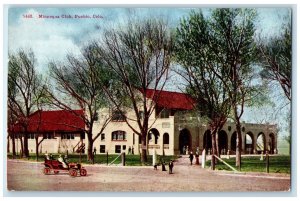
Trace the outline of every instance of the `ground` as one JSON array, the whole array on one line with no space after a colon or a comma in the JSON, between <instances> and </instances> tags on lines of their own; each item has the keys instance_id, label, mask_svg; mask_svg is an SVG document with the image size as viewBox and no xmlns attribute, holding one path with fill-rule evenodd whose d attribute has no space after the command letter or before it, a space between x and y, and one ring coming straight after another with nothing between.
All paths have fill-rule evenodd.
<instances>
[{"instance_id":1,"label":"ground","mask_svg":"<svg viewBox=\"0 0 300 201\"><path fill-rule=\"evenodd\" d=\"M64 173L45 175L42 172L43 166L41 163L20 161L18 160L8 160L7 165L7 186L8 190L23 191L81 191L124 192L128 191L135 192L224 192L265 191L290 191L290 176L286 174L281 174L275 173L271 174L263 173L235 173L227 171L214 171L207 169L203 169L198 165L190 165L186 155L174 163L174 167L173 174L169 174L168 171L161 171L161 166L156 170L151 167L130 167L98 165L85 165L88 173L86 177L79 177L74 178L70 177L66 172Z\"/></svg>"}]
</instances>

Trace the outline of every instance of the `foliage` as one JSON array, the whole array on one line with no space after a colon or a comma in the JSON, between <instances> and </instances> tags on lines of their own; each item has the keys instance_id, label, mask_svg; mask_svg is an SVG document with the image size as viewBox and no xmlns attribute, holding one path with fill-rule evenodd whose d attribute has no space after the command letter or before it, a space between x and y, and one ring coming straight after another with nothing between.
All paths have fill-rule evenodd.
<instances>
[{"instance_id":1,"label":"foliage","mask_svg":"<svg viewBox=\"0 0 300 201\"><path fill-rule=\"evenodd\" d=\"M149 160L147 163L142 164L140 159L140 155L127 155L125 156L126 160L126 166L139 166L141 165L152 166L152 156L150 155L148 156ZM96 154L94 158L94 164L101 164L106 165L107 163L107 155L105 154ZM121 165L121 157L120 157L116 160L115 159L119 156L115 154L109 154L108 157L108 161L109 165L114 159L115 161L112 165ZM80 160L80 155L76 154L69 154L68 157L67 161L69 162L73 162L75 163L80 161ZM160 161L160 158L163 158L166 164L168 164L170 160L174 160L173 161L177 159L177 156L163 156L157 155L157 161ZM84 153L81 157L82 157L81 162L84 164L91 164L91 161L87 160L87 156ZM29 158L26 160L32 161L36 160L36 155L34 154L30 154ZM44 161L44 157L43 155L39 155L39 161ZM59 155L58 154L54 154L52 158L57 159ZM13 158L12 155L8 154L7 157L11 159ZM157 164L160 165L162 164Z\"/></svg>"},{"instance_id":2,"label":"foliage","mask_svg":"<svg viewBox=\"0 0 300 201\"><path fill-rule=\"evenodd\" d=\"M269 167L269 172L272 173L286 173L290 174L291 172L291 161L290 156L280 155L276 156L270 156L269 161L270 166ZM241 171L244 172L266 172L266 160L260 160L260 156L254 156L248 157L246 156L242 158ZM218 163L218 164L215 169L222 170L233 171L223 163ZM233 166L235 165L235 161L234 157L229 159L222 159L230 165ZM206 164L209 164L208 160Z\"/></svg>"}]
</instances>

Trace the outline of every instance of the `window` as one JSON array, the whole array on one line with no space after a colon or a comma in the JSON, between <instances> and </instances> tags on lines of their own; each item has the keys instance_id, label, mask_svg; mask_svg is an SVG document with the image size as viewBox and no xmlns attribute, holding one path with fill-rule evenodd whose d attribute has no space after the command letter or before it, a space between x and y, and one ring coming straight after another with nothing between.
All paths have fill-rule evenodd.
<instances>
[{"instance_id":1,"label":"window","mask_svg":"<svg viewBox=\"0 0 300 201\"><path fill-rule=\"evenodd\" d=\"M100 153L105 153L105 145L100 145Z\"/></svg>"},{"instance_id":2,"label":"window","mask_svg":"<svg viewBox=\"0 0 300 201\"><path fill-rule=\"evenodd\" d=\"M61 134L61 138L64 139L74 139L74 137L75 139L74 134L66 133L68 134Z\"/></svg>"},{"instance_id":3,"label":"window","mask_svg":"<svg viewBox=\"0 0 300 201\"><path fill-rule=\"evenodd\" d=\"M28 135L28 139L35 139L35 134L32 133Z\"/></svg>"},{"instance_id":4,"label":"window","mask_svg":"<svg viewBox=\"0 0 300 201\"><path fill-rule=\"evenodd\" d=\"M163 144L169 144L169 134L168 133L164 133L163 138Z\"/></svg>"},{"instance_id":5,"label":"window","mask_svg":"<svg viewBox=\"0 0 300 201\"><path fill-rule=\"evenodd\" d=\"M125 121L125 117L124 112L118 110L114 110L116 111L113 111L112 116L112 121Z\"/></svg>"},{"instance_id":6,"label":"window","mask_svg":"<svg viewBox=\"0 0 300 201\"><path fill-rule=\"evenodd\" d=\"M157 106L155 112L157 117L160 118L169 118L171 111L169 109L158 107Z\"/></svg>"},{"instance_id":7,"label":"window","mask_svg":"<svg viewBox=\"0 0 300 201\"><path fill-rule=\"evenodd\" d=\"M123 145L123 148L121 149L126 150L126 145Z\"/></svg>"},{"instance_id":8,"label":"window","mask_svg":"<svg viewBox=\"0 0 300 201\"><path fill-rule=\"evenodd\" d=\"M105 139L105 134L103 132L100 137L101 141L104 141Z\"/></svg>"},{"instance_id":9,"label":"window","mask_svg":"<svg viewBox=\"0 0 300 201\"><path fill-rule=\"evenodd\" d=\"M115 153L121 153L121 145L115 145Z\"/></svg>"},{"instance_id":10,"label":"window","mask_svg":"<svg viewBox=\"0 0 300 201\"><path fill-rule=\"evenodd\" d=\"M170 110L167 109L163 109L160 114L160 118L169 118L170 114Z\"/></svg>"},{"instance_id":11,"label":"window","mask_svg":"<svg viewBox=\"0 0 300 201\"><path fill-rule=\"evenodd\" d=\"M125 140L126 140L126 132L124 131L115 131L113 132L112 133L112 141Z\"/></svg>"},{"instance_id":12,"label":"window","mask_svg":"<svg viewBox=\"0 0 300 201\"><path fill-rule=\"evenodd\" d=\"M137 134L133 133L133 146L135 143L135 135Z\"/></svg>"},{"instance_id":13,"label":"window","mask_svg":"<svg viewBox=\"0 0 300 201\"><path fill-rule=\"evenodd\" d=\"M52 133L45 133L47 134L43 134L44 139L54 139L54 134Z\"/></svg>"}]
</instances>

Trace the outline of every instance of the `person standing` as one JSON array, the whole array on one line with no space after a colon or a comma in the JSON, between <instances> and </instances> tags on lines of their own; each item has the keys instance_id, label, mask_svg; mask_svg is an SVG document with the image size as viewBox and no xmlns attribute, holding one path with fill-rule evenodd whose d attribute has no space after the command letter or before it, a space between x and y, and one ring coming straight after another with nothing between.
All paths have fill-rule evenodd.
<instances>
[{"instance_id":1,"label":"person standing","mask_svg":"<svg viewBox=\"0 0 300 201\"><path fill-rule=\"evenodd\" d=\"M183 150L181 151L183 151L183 155L185 155L186 150L185 147L186 146L183 146Z\"/></svg>"},{"instance_id":2,"label":"person standing","mask_svg":"<svg viewBox=\"0 0 300 201\"><path fill-rule=\"evenodd\" d=\"M128 155L131 154L131 146L129 146L128 151Z\"/></svg>"},{"instance_id":3,"label":"person standing","mask_svg":"<svg viewBox=\"0 0 300 201\"><path fill-rule=\"evenodd\" d=\"M193 152L191 151L189 156L191 165L192 165L193 160L194 156L193 157Z\"/></svg>"},{"instance_id":4,"label":"person standing","mask_svg":"<svg viewBox=\"0 0 300 201\"><path fill-rule=\"evenodd\" d=\"M172 160L170 160L169 165L169 174L172 174L173 167L174 165Z\"/></svg>"}]
</instances>

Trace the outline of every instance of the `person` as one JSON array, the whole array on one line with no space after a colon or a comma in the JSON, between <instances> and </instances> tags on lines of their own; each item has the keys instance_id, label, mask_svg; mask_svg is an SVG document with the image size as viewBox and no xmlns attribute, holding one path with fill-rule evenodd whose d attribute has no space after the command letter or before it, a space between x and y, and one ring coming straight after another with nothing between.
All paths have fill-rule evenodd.
<instances>
[{"instance_id":1,"label":"person","mask_svg":"<svg viewBox=\"0 0 300 201\"><path fill-rule=\"evenodd\" d=\"M183 146L183 155L185 155L185 146Z\"/></svg>"},{"instance_id":2,"label":"person","mask_svg":"<svg viewBox=\"0 0 300 201\"><path fill-rule=\"evenodd\" d=\"M58 160L58 161L62 163L63 168L68 168L68 166L64 160L61 155L59 155Z\"/></svg>"},{"instance_id":3,"label":"person","mask_svg":"<svg viewBox=\"0 0 300 201\"><path fill-rule=\"evenodd\" d=\"M174 165L172 160L170 160L169 165L169 174L172 174L173 167Z\"/></svg>"},{"instance_id":4,"label":"person","mask_svg":"<svg viewBox=\"0 0 300 201\"><path fill-rule=\"evenodd\" d=\"M93 155L96 155L96 147L94 147Z\"/></svg>"},{"instance_id":5,"label":"person","mask_svg":"<svg viewBox=\"0 0 300 201\"><path fill-rule=\"evenodd\" d=\"M190 152L190 156L189 156L191 164L191 166L193 161L194 155L193 157L193 152Z\"/></svg>"},{"instance_id":6,"label":"person","mask_svg":"<svg viewBox=\"0 0 300 201\"><path fill-rule=\"evenodd\" d=\"M128 155L131 154L131 146L129 146L128 151Z\"/></svg>"},{"instance_id":7,"label":"person","mask_svg":"<svg viewBox=\"0 0 300 201\"><path fill-rule=\"evenodd\" d=\"M162 171L166 171L165 164L164 160L162 163Z\"/></svg>"},{"instance_id":8,"label":"person","mask_svg":"<svg viewBox=\"0 0 300 201\"><path fill-rule=\"evenodd\" d=\"M196 151L195 156L196 161L196 165L197 165L201 164L199 162L199 153L200 152Z\"/></svg>"},{"instance_id":9,"label":"person","mask_svg":"<svg viewBox=\"0 0 300 201\"><path fill-rule=\"evenodd\" d=\"M134 147L132 147L132 155L134 155Z\"/></svg>"},{"instance_id":10,"label":"person","mask_svg":"<svg viewBox=\"0 0 300 201\"><path fill-rule=\"evenodd\" d=\"M48 154L46 152L45 156L45 160L50 160L50 158Z\"/></svg>"},{"instance_id":11,"label":"person","mask_svg":"<svg viewBox=\"0 0 300 201\"><path fill-rule=\"evenodd\" d=\"M188 155L189 150L189 146L187 146L186 149L186 155Z\"/></svg>"}]
</instances>

